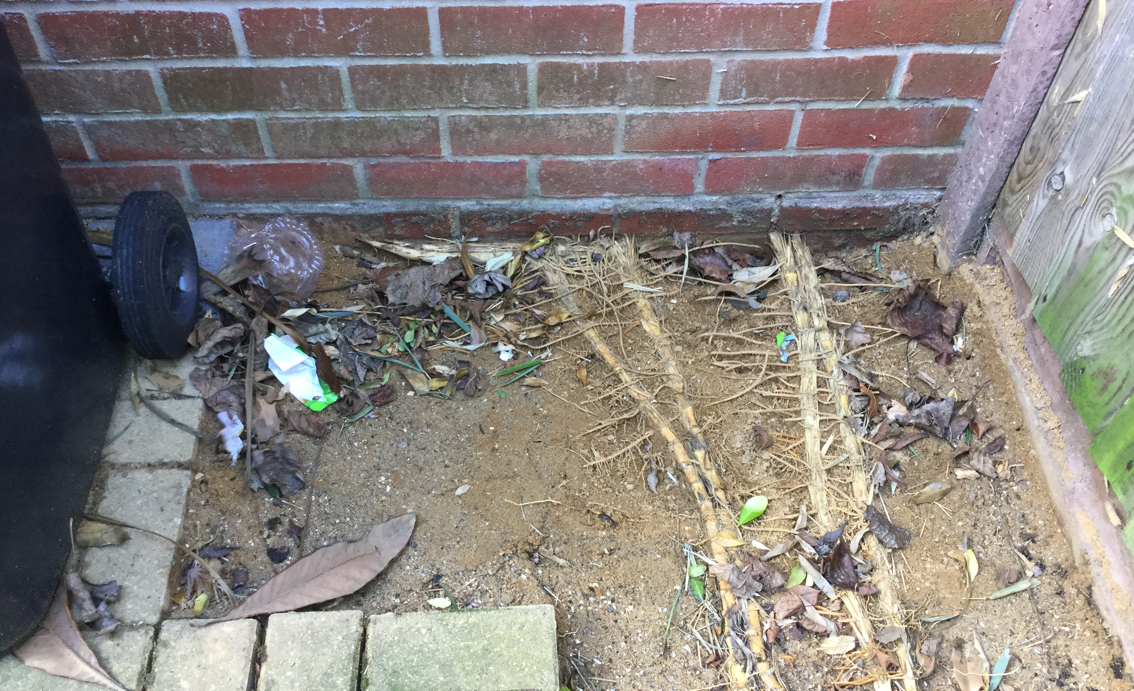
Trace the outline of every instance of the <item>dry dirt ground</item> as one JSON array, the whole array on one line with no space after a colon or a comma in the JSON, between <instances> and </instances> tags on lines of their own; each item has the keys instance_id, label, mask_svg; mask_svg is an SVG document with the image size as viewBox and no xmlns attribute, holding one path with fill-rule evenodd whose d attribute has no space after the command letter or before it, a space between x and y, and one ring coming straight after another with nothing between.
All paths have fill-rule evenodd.
<instances>
[{"instance_id":1,"label":"dry dirt ground","mask_svg":"<svg viewBox=\"0 0 1134 691\"><path fill-rule=\"evenodd\" d=\"M235 548L220 570L248 569L253 587L287 566L270 563L266 548L289 546L293 557L337 541L359 539L373 525L410 510L419 517L411 543L381 576L354 595L325 605L373 613L428 610L427 599L450 594L461 608L552 603L557 611L563 683L573 689L713 689L721 670L705 666L711 651L692 634L711 640L706 608L685 592L678 602L664 655L662 640L678 583L686 571L683 542L709 553L696 505L663 441L636 416L626 391L581 337L553 344L549 361L539 368L542 389L511 385L498 394L500 359L485 347L470 358L484 376L477 396L415 397L396 371L391 377L401 395L350 427L328 410L332 431L321 441L295 434L287 437L307 472L308 488L282 502L243 487L243 470L212 448L199 448L182 538ZM1090 574L1076 567L1068 542L1061 533L997 343L982 306L981 281L998 280L995 273L938 275L930 243L916 238L883 246L877 256L884 276L896 269L931 281L944 303L956 297L966 302L963 352L946 368L934 364L933 353L884 327L890 292L852 288L850 301L828 306L833 322L862 321L875 338L859 355L878 375L876 393L895 398L906 383L925 395L930 388L913 375L922 370L961 399L975 398L979 415L994 425L984 440L1006 435L1009 480L955 480L949 444L930 437L897 454L907 486L881 496L893 520L914 532L910 545L895 555L898 593L916 645L935 632L944 638L934 671L918 683L923 689L951 689L949 652L953 639L978 637L992 662L1010 645L1013 656L1004 683L1015 689L1129 689L1131 676L1091 602ZM765 516L743 528L743 538L775 546L791 528L808 492L799 457L803 452L795 379L760 380L760 355L731 371L712 363L745 358L746 342L717 334L741 334L774 351L775 334L790 327L790 307L779 283L771 283L762 310L738 309L712 295L711 285L655 278L666 293L654 301L678 358L735 511L751 493L767 494L771 504ZM818 651L819 637L808 632L800 642L782 636L770 649L784 686L793 690L829 688L845 664ZM653 388L661 369L651 345L628 311L601 318L599 330ZM354 242L353 232L326 224L319 228L329 260L320 285L333 286L361 274L330 247ZM1017 551L1041 569L1039 588L993 602L998 569L1022 565ZM950 477L956 488L935 504L911 505L908 498L925 484ZM946 554L968 539L981 569L970 589L961 565ZM877 273L874 247L845 255L863 273ZM761 425L776 437L771 452L755 452L753 425ZM435 349L430 362L453 366L465 353ZM958 611L963 614L944 623L922 624L920 617ZM347 304L345 291L318 295L332 305ZM287 531L291 520L303 527L300 549ZM651 466L659 471L656 493L646 486ZM770 563L786 573L791 563L782 556ZM577 378L580 364L588 368L588 385ZM711 586L707 602L720 604ZM556 336L571 334L570 322ZM193 616L183 607L173 616Z\"/></svg>"}]
</instances>

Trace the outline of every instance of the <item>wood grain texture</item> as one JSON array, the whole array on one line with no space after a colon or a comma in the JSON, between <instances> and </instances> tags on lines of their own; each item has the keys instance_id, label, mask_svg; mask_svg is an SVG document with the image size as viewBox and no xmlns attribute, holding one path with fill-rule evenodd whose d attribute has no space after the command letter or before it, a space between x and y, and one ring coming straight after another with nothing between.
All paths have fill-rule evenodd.
<instances>
[{"instance_id":1,"label":"wood grain texture","mask_svg":"<svg viewBox=\"0 0 1134 691\"><path fill-rule=\"evenodd\" d=\"M975 251L1000 192L1056 73L1063 54L1087 5L1088 0L1024 0L1011 35L1005 45L998 68L989 86L982 104L968 130L968 137L939 205L934 226L943 243L939 260L950 268L962 257Z\"/></svg>"},{"instance_id":2,"label":"wood grain texture","mask_svg":"<svg viewBox=\"0 0 1134 691\"><path fill-rule=\"evenodd\" d=\"M1101 33L1097 24L1100 0L1093 0L1072 41L1050 92L1015 164L999 200L997 216L1002 217L1011 240L1002 244L1032 294L1027 309L1041 328L1061 364L1060 380L1092 437L1091 455L1128 507L1134 505L1134 410L1128 402L1134 393L1134 359L1129 357L1129 344L1134 341L1134 251L1112 231L1116 226L1129 233L1134 225L1134 91L1128 77L1134 73L1134 0L1110 0Z\"/></svg>"},{"instance_id":3,"label":"wood grain texture","mask_svg":"<svg viewBox=\"0 0 1134 691\"><path fill-rule=\"evenodd\" d=\"M997 206L1013 238L1024 220L1028 207L1039 194L1045 200L1056 193L1050 183L1049 174L1054 174L1053 165L1063 149L1072 126L1081 112L1084 102L1075 99L1094 87L1106 58L1107 48L1122 40L1123 24L1115 14L1127 3L1116 0L1107 1L1109 18L1100 34L1096 25L1100 0L1092 0L1065 52L1058 71L1027 135L999 197Z\"/></svg>"}]
</instances>

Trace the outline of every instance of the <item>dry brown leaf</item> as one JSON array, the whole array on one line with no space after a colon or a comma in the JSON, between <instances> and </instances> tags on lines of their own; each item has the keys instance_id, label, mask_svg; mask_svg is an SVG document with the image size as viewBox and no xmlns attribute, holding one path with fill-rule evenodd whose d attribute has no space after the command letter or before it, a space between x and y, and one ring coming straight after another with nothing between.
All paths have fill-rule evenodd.
<instances>
[{"instance_id":1,"label":"dry brown leaf","mask_svg":"<svg viewBox=\"0 0 1134 691\"><path fill-rule=\"evenodd\" d=\"M872 338L860 322L856 320L849 327L843 327L840 331L851 348L857 348L871 342Z\"/></svg>"},{"instance_id":2,"label":"dry brown leaf","mask_svg":"<svg viewBox=\"0 0 1134 691\"><path fill-rule=\"evenodd\" d=\"M271 579L239 607L220 619L212 620L217 622L290 611L353 593L376 577L406 545L412 533L416 520L416 513L407 513L374 527L366 538L355 542L339 543L322 548L299 560Z\"/></svg>"},{"instance_id":3,"label":"dry brown leaf","mask_svg":"<svg viewBox=\"0 0 1134 691\"><path fill-rule=\"evenodd\" d=\"M965 644L959 638L954 644L953 650L951 655L952 667L951 677L961 691L980 691L984 686L984 676L979 662L973 654L968 652L962 653Z\"/></svg>"},{"instance_id":4,"label":"dry brown leaf","mask_svg":"<svg viewBox=\"0 0 1134 691\"><path fill-rule=\"evenodd\" d=\"M265 397L257 397L253 405L255 438L260 441L265 441L280 433L280 421L276 409L276 404L268 402Z\"/></svg>"},{"instance_id":5,"label":"dry brown leaf","mask_svg":"<svg viewBox=\"0 0 1134 691\"><path fill-rule=\"evenodd\" d=\"M944 497L951 491L953 487L951 483L947 481L937 481L930 484L918 492L911 498L911 502L915 504L932 503Z\"/></svg>"},{"instance_id":6,"label":"dry brown leaf","mask_svg":"<svg viewBox=\"0 0 1134 691\"><path fill-rule=\"evenodd\" d=\"M333 393L340 395L342 391L342 386L339 378L334 369L333 364L322 343L317 343L314 347L313 352L316 363L316 369L318 378L324 382Z\"/></svg>"},{"instance_id":7,"label":"dry brown leaf","mask_svg":"<svg viewBox=\"0 0 1134 691\"><path fill-rule=\"evenodd\" d=\"M284 418L292 429L305 435L317 438L323 438L327 432L328 426L326 422L317 414L313 412L308 412L295 409L289 409L284 411Z\"/></svg>"},{"instance_id":8,"label":"dry brown leaf","mask_svg":"<svg viewBox=\"0 0 1134 691\"><path fill-rule=\"evenodd\" d=\"M820 645L819 648L829 655L839 655L848 653L854 649L856 644L854 638L850 636L832 636L823 641Z\"/></svg>"},{"instance_id":9,"label":"dry brown leaf","mask_svg":"<svg viewBox=\"0 0 1134 691\"><path fill-rule=\"evenodd\" d=\"M759 451L771 448L774 444L774 439L764 428L758 425L754 425L755 441L754 450Z\"/></svg>"},{"instance_id":10,"label":"dry brown leaf","mask_svg":"<svg viewBox=\"0 0 1134 691\"><path fill-rule=\"evenodd\" d=\"M126 691L102 667L97 658L80 634L69 610L65 586L61 585L43 622L31 638L12 652L23 664L58 677L94 684L121 691Z\"/></svg>"},{"instance_id":11,"label":"dry brown leaf","mask_svg":"<svg viewBox=\"0 0 1134 691\"><path fill-rule=\"evenodd\" d=\"M587 369L585 365L580 365L577 369L576 375L579 381L585 386L588 384L588 378Z\"/></svg>"},{"instance_id":12,"label":"dry brown leaf","mask_svg":"<svg viewBox=\"0 0 1134 691\"><path fill-rule=\"evenodd\" d=\"M161 370L156 370L145 377L160 390L164 392L180 392L184 385L184 380L180 377Z\"/></svg>"}]
</instances>

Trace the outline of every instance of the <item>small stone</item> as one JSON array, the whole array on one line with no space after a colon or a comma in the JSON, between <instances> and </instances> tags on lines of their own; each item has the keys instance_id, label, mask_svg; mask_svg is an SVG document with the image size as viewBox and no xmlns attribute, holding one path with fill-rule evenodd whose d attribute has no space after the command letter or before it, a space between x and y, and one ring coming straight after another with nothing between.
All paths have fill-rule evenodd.
<instances>
[{"instance_id":1,"label":"small stone","mask_svg":"<svg viewBox=\"0 0 1134 691\"><path fill-rule=\"evenodd\" d=\"M850 291L843 289L845 290L839 290L835 292L832 298L835 303L839 303L846 302L850 297Z\"/></svg>"},{"instance_id":2,"label":"small stone","mask_svg":"<svg viewBox=\"0 0 1134 691\"><path fill-rule=\"evenodd\" d=\"M455 493L458 497L462 495L471 489L471 485L465 484L457 488Z\"/></svg>"}]
</instances>

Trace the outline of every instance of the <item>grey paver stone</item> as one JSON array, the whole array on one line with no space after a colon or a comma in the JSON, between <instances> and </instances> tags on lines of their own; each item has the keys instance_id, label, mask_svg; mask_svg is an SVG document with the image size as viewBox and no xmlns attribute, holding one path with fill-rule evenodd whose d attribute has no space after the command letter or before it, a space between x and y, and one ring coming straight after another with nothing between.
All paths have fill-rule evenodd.
<instances>
[{"instance_id":1,"label":"grey paver stone","mask_svg":"<svg viewBox=\"0 0 1134 691\"><path fill-rule=\"evenodd\" d=\"M128 690L140 691L153 643L153 627L146 626L133 629L119 628L106 636L84 631L84 636L106 671ZM92 691L98 687L85 683L52 676L44 672L24 666L13 655L0 656L0 689L7 691Z\"/></svg>"},{"instance_id":2,"label":"grey paver stone","mask_svg":"<svg viewBox=\"0 0 1134 691\"><path fill-rule=\"evenodd\" d=\"M363 687L369 691L419 691L439 689L450 691L556 691L559 687L554 608L550 604L454 612L424 612L370 616L367 633Z\"/></svg>"},{"instance_id":3,"label":"grey paver stone","mask_svg":"<svg viewBox=\"0 0 1134 691\"><path fill-rule=\"evenodd\" d=\"M120 384L108 432L108 439L120 434L106 449L104 455L106 461L111 464L187 463L192 460L196 447L196 438L158 418L145 405L136 411L131 400L129 389L129 376L125 375ZM153 401L155 405L172 418L194 429L198 429L205 406L200 398ZM196 366L191 351L176 361L155 361L156 368L181 377L185 382L184 394L197 396L197 391L188 376ZM142 373L139 385L142 390L155 388Z\"/></svg>"},{"instance_id":4,"label":"grey paver stone","mask_svg":"<svg viewBox=\"0 0 1134 691\"><path fill-rule=\"evenodd\" d=\"M162 623L154 655L151 691L247 691L250 683L253 656L256 644L258 624L255 620L244 619L206 626L202 626L188 620L168 620Z\"/></svg>"},{"instance_id":5,"label":"grey paver stone","mask_svg":"<svg viewBox=\"0 0 1134 691\"><path fill-rule=\"evenodd\" d=\"M191 219L190 228L194 238L200 267L214 274L219 273L224 264L227 257L229 240L235 234L235 223L230 219Z\"/></svg>"},{"instance_id":6,"label":"grey paver stone","mask_svg":"<svg viewBox=\"0 0 1134 691\"><path fill-rule=\"evenodd\" d=\"M169 574L173 561L175 550L172 544L155 536L133 530L127 530L131 538L121 545L91 548L84 555L80 573L87 581L99 583L116 579L121 587L121 599L110 608L120 621L135 624L156 624L167 602ZM108 475L106 493L95 509L99 514L160 533L174 539L178 536L190 478L190 471L173 469L112 470Z\"/></svg>"},{"instance_id":7,"label":"grey paver stone","mask_svg":"<svg viewBox=\"0 0 1134 691\"><path fill-rule=\"evenodd\" d=\"M272 615L268 621L265 639L266 658L262 664L257 691L354 691L357 687L358 664L362 639L363 616L361 611L338 611L334 612L283 613Z\"/></svg>"}]
</instances>

